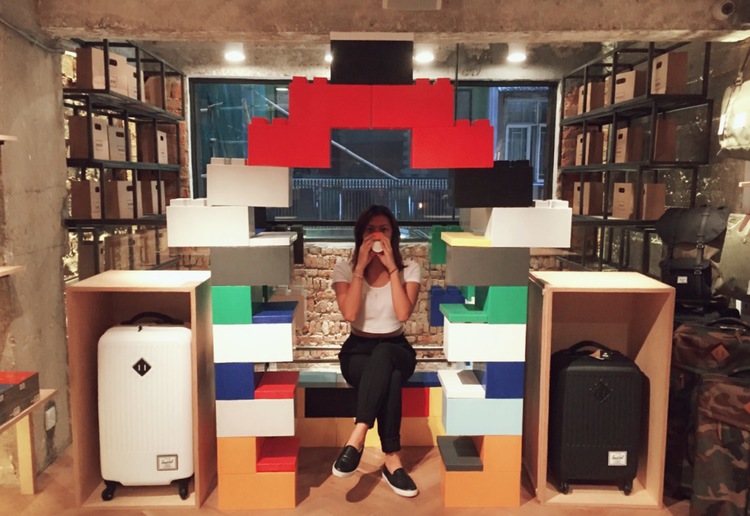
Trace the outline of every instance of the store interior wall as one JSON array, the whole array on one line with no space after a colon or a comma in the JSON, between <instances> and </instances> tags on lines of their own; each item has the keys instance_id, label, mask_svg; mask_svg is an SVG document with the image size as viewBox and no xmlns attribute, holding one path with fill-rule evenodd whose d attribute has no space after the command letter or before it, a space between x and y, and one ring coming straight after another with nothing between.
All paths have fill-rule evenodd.
<instances>
[{"instance_id":1,"label":"store interior wall","mask_svg":"<svg viewBox=\"0 0 750 516\"><path fill-rule=\"evenodd\" d=\"M3 145L0 154L0 258L4 264L26 266L25 270L9 278L0 278L0 369L39 370L42 387L56 389L57 426L51 431L44 431L42 410L34 415L38 468L45 468L71 442L67 387L68 383L65 329L64 291L60 263L66 251L67 231L62 224L66 200L65 138L62 105L60 51L41 41L41 46L0 22L0 133L18 136L18 141ZM744 161L712 157L711 166L702 167L698 189L712 205L723 204L735 212L741 208L741 194L736 185L746 174ZM710 93L715 100L714 129L718 126L721 95L734 78L748 43L716 43L713 50ZM24 28L34 24L36 1L0 0L0 17ZM11 430L0 436L0 484L16 484L14 434ZM684 23L693 23L695 6L707 4L702 1L685 4L681 1L667 2L664 18L678 11ZM59 2L64 5L47 12L47 16L55 16L60 8L89 9L93 20L99 11L113 6L87 2ZM608 26L602 24L603 16L580 17L580 9L591 2L579 2L576 18L587 27L604 26L602 36L612 35ZM142 11L142 2L119 2L117 7L154 18L163 14ZM90 26L88 32L74 25L75 36L93 39L106 36L106 32ZM120 24L144 38L150 35L131 18ZM221 2L209 2L205 9L215 8L231 20ZM609 12L613 27L628 20ZM101 23L118 23L116 16L100 17ZM712 156L719 149L712 133ZM235 31L226 38L241 33L243 28L233 25ZM202 17L194 12L189 15L197 23ZM571 8L567 16L560 19L569 21L575 9ZM53 8L56 2L40 2ZM65 24L64 18L57 18L56 23ZM623 9L632 4L622 2ZM320 3L302 2L308 6ZM173 23L172 34L178 33ZM527 23L519 17L517 23ZM265 30L261 24L255 30Z\"/></svg>"},{"instance_id":2,"label":"store interior wall","mask_svg":"<svg viewBox=\"0 0 750 516\"><path fill-rule=\"evenodd\" d=\"M61 223L67 196L65 158L65 141L62 106L60 51L43 49L44 41L33 42L4 24L0 24L0 134L16 136L19 141L4 143L0 152L0 265L25 265L25 270L0 279L0 370L38 371L41 387L58 389L56 397L48 404L55 404L57 423L50 431L45 430L43 410L33 411L32 420L35 430L35 447L38 468L43 469L71 442L69 407L67 391L68 382L64 298L64 286L61 274L61 259L67 244L67 232ZM18 484L14 429L0 434L0 484ZM15 19L23 16L24 7L19 3Z\"/></svg>"}]
</instances>

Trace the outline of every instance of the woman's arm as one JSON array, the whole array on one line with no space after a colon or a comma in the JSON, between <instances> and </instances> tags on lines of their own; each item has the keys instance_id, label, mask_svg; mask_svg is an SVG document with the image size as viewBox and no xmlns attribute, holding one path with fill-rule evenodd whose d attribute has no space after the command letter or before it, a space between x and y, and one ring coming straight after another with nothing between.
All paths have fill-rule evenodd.
<instances>
[{"instance_id":1,"label":"woman's arm","mask_svg":"<svg viewBox=\"0 0 750 516\"><path fill-rule=\"evenodd\" d=\"M406 322L412 314L415 307L419 292L420 284L416 282L401 283L399 272L394 259L391 245L387 239L381 240L384 251L379 257L389 272L389 280L391 284L392 299L396 316L400 322Z\"/></svg>"},{"instance_id":2,"label":"woman's arm","mask_svg":"<svg viewBox=\"0 0 750 516\"><path fill-rule=\"evenodd\" d=\"M362 290L364 279L364 272L371 259L373 254L371 250L373 241L372 236L367 236L360 247L356 268L354 268L351 283L343 282L337 282L333 284L333 288L336 295L338 306L345 320L351 323L355 320L359 311L362 300Z\"/></svg>"}]
</instances>

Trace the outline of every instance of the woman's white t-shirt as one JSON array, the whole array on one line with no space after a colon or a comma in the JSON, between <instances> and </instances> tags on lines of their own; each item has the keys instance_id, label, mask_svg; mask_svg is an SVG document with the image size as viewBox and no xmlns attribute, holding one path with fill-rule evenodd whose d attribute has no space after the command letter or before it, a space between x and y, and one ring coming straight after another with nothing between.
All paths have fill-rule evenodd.
<instances>
[{"instance_id":1,"label":"woman's white t-shirt","mask_svg":"<svg viewBox=\"0 0 750 516\"><path fill-rule=\"evenodd\" d=\"M402 324L397 318L393 304L390 280L386 285L379 287L373 287L363 280L362 295L362 302L356 319L352 323L352 327L360 331L375 334L386 334L395 332L401 328ZM339 261L334 266L332 278L332 283L342 282L351 283L353 276L352 264L348 261ZM403 270L399 271L399 277L402 283L411 282L421 283L421 272L419 264L415 262L405 262Z\"/></svg>"}]
</instances>

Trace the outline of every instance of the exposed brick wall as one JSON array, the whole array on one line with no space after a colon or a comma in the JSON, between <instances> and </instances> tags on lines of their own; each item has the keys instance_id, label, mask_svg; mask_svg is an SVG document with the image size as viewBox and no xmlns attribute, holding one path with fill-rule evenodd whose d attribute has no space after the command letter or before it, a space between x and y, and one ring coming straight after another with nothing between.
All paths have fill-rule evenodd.
<instances>
[{"instance_id":1,"label":"exposed brick wall","mask_svg":"<svg viewBox=\"0 0 750 516\"><path fill-rule=\"evenodd\" d=\"M339 349L329 350L325 347L340 346L349 334L351 326L343 318L339 311L331 284L332 271L336 261L349 260L353 247L353 243L306 243L305 247L304 264L295 266L294 277L294 286L303 288L306 296L304 325L297 329L296 345L303 348L314 347L325 348L319 350L299 349L294 352L295 359L306 364L316 360L335 361ZM445 358L441 351L420 349L424 347L443 346L443 328L429 326L429 292L432 285L445 286L445 266L429 264L429 243L403 244L401 248L403 258L420 264L422 271L422 283L415 311L405 325L406 338L417 348L419 358ZM182 248L180 255L181 259L180 268L198 270L209 268L208 248ZM558 270L556 257L548 255L537 255L531 257L530 268L534 270ZM304 367L315 366L314 362Z\"/></svg>"}]
</instances>

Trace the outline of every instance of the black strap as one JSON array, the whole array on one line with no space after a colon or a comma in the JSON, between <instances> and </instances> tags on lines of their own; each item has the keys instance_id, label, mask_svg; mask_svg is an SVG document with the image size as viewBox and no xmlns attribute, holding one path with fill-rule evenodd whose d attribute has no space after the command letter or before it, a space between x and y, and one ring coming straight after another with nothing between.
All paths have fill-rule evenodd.
<instances>
[{"instance_id":1,"label":"black strap","mask_svg":"<svg viewBox=\"0 0 750 516\"><path fill-rule=\"evenodd\" d=\"M148 318L155 319L158 323L162 324L177 325L182 325L185 323L182 321L174 318L168 315L156 312L142 312L137 314L130 319L121 323L124 325L136 325L140 321Z\"/></svg>"},{"instance_id":2,"label":"black strap","mask_svg":"<svg viewBox=\"0 0 750 516\"><path fill-rule=\"evenodd\" d=\"M702 217L696 241L696 247L697 251L696 256L696 260L694 274L699 275L703 274L701 268L704 256L705 242L705 232L710 210L703 208Z\"/></svg>"},{"instance_id":3,"label":"black strap","mask_svg":"<svg viewBox=\"0 0 750 516\"><path fill-rule=\"evenodd\" d=\"M566 350L571 353L577 352L581 349L586 347L590 347L605 351L612 353L619 353L595 341L586 340L577 343Z\"/></svg>"}]
</instances>

